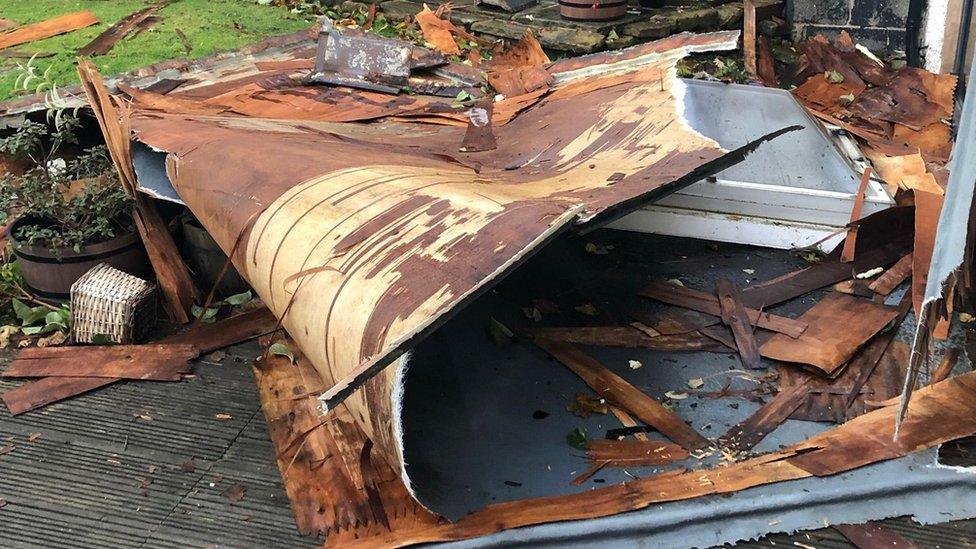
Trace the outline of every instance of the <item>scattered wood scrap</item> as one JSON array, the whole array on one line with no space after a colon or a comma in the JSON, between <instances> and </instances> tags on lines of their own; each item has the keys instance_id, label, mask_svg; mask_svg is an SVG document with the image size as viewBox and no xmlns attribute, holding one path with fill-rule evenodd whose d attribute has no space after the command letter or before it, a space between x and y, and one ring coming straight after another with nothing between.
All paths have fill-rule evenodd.
<instances>
[{"instance_id":1,"label":"scattered wood scrap","mask_svg":"<svg viewBox=\"0 0 976 549\"><path fill-rule=\"evenodd\" d=\"M89 43L78 50L77 55L82 56L94 56L107 54L117 42L136 31L148 19L152 17L161 9L168 5L168 1L154 3L147 7L132 13L126 16L104 31Z\"/></svg>"},{"instance_id":2,"label":"scattered wood scrap","mask_svg":"<svg viewBox=\"0 0 976 549\"><path fill-rule=\"evenodd\" d=\"M662 281L653 281L639 292L639 295L674 305L691 309L717 317L722 317L722 308L719 298L711 294ZM771 314L754 309L744 309L744 318L749 324L796 338L801 336L806 328L805 322Z\"/></svg>"},{"instance_id":3,"label":"scattered wood scrap","mask_svg":"<svg viewBox=\"0 0 976 549\"><path fill-rule=\"evenodd\" d=\"M809 387L801 383L780 390L777 395L744 421L734 426L726 433L718 439L720 446L734 452L739 452L751 449L789 417L800 407L808 393Z\"/></svg>"},{"instance_id":4,"label":"scattered wood scrap","mask_svg":"<svg viewBox=\"0 0 976 549\"><path fill-rule=\"evenodd\" d=\"M631 326L614 327L535 327L519 328L518 335L529 338L597 346L616 346L634 348L643 348L661 351L697 351L728 352L730 348L696 332L691 332L672 335L663 335L652 337L638 329Z\"/></svg>"},{"instance_id":5,"label":"scattered wood scrap","mask_svg":"<svg viewBox=\"0 0 976 549\"><path fill-rule=\"evenodd\" d=\"M799 318L808 323L808 328L800 338L794 339L778 334L760 347L762 355L772 359L805 365L816 369L828 376L838 373L841 366L847 362L861 346L898 316L897 310L865 299L834 292L827 295Z\"/></svg>"},{"instance_id":6,"label":"scattered wood scrap","mask_svg":"<svg viewBox=\"0 0 976 549\"><path fill-rule=\"evenodd\" d=\"M98 19L91 11L78 11L14 29L0 35L0 50L26 43L39 40L66 33L100 23Z\"/></svg>"},{"instance_id":7,"label":"scattered wood scrap","mask_svg":"<svg viewBox=\"0 0 976 549\"><path fill-rule=\"evenodd\" d=\"M541 339L536 339L535 344L554 357L579 376L589 386L614 405L624 409L686 449L693 450L705 448L711 445L710 441L698 433L675 414L608 369L598 361L570 344Z\"/></svg>"},{"instance_id":8,"label":"scattered wood scrap","mask_svg":"<svg viewBox=\"0 0 976 549\"><path fill-rule=\"evenodd\" d=\"M277 320L268 309L262 307L212 324L206 324L162 340L159 344L180 347L191 346L197 354L204 354L272 332L277 327ZM99 388L121 381L122 377L79 377L69 376L48 377L23 385L2 394L2 398L14 416L29 411ZM87 352L103 352L98 349L109 349L113 347L62 347L74 355Z\"/></svg>"},{"instance_id":9,"label":"scattered wood scrap","mask_svg":"<svg viewBox=\"0 0 976 549\"><path fill-rule=\"evenodd\" d=\"M913 265L913 257L910 252L900 259L891 267L868 285L869 289L880 295L885 296L889 295L892 291L911 276Z\"/></svg>"},{"instance_id":10,"label":"scattered wood scrap","mask_svg":"<svg viewBox=\"0 0 976 549\"><path fill-rule=\"evenodd\" d=\"M728 280L720 280L717 285L718 299L720 305L722 321L732 332L740 360L744 367L751 369L762 369L762 365L757 342L750 324L750 318L738 295L737 289ZM763 314L756 310L755 318L761 319Z\"/></svg>"},{"instance_id":11,"label":"scattered wood scrap","mask_svg":"<svg viewBox=\"0 0 976 549\"><path fill-rule=\"evenodd\" d=\"M35 347L22 349L3 373L3 377L11 378L26 377L90 377L163 381L179 381L190 368L189 362L200 354L197 346L186 344L148 344L144 345L113 345L82 347Z\"/></svg>"},{"instance_id":12,"label":"scattered wood scrap","mask_svg":"<svg viewBox=\"0 0 976 549\"><path fill-rule=\"evenodd\" d=\"M751 487L816 476L829 476L881 461L897 458L913 452L976 433L976 371L920 389L912 402L898 438L893 437L897 405L886 406L782 450L714 469L672 471L629 482L576 494L522 500L491 505L456 522L387 529L375 524L336 533L327 539L327 547L401 547L414 544L467 539L508 529L553 522L594 518L645 508L653 504L735 492Z\"/></svg>"},{"instance_id":13,"label":"scattered wood scrap","mask_svg":"<svg viewBox=\"0 0 976 549\"><path fill-rule=\"evenodd\" d=\"M597 463L603 462L606 466L619 467L652 466L664 465L687 458L690 455L687 450L676 444L653 440L597 440L588 441L587 455L592 462Z\"/></svg>"}]
</instances>

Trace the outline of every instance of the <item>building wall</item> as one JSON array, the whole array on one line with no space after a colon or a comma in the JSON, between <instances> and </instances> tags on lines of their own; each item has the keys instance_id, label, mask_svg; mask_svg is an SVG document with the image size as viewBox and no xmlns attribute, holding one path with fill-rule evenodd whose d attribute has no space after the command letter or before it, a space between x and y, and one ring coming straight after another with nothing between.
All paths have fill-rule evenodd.
<instances>
[{"instance_id":1,"label":"building wall","mask_svg":"<svg viewBox=\"0 0 976 549\"><path fill-rule=\"evenodd\" d=\"M789 0L787 6L789 19L793 26L794 39L803 39L816 34L823 34L832 38L845 29L858 42L877 52L904 51L905 41L905 26L908 12L909 0Z\"/></svg>"}]
</instances>

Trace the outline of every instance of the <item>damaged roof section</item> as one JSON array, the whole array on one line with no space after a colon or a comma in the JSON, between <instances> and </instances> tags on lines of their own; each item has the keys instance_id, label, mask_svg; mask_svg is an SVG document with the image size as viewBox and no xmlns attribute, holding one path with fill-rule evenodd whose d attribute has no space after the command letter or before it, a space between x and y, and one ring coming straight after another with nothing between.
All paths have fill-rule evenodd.
<instances>
[{"instance_id":1,"label":"damaged roof section","mask_svg":"<svg viewBox=\"0 0 976 549\"><path fill-rule=\"evenodd\" d=\"M683 83L675 77L675 62L690 51L735 48L738 32L701 35L684 34L619 52L559 61L546 66L553 83L492 103L490 123L498 148L476 152L460 152L474 108L419 96L400 97L359 90L306 86L291 77L270 88L250 77L164 94L131 90L131 123L137 141L168 154L168 175L176 191L233 260L331 386L322 399L331 407L372 378L364 389L346 402L379 451L398 470L401 459L394 423L395 372L382 369L558 233L569 228L605 222L732 163L757 145L758 141L730 154L691 128L682 118ZM359 120L389 117L380 124L339 124L360 114Z\"/></svg>"}]
</instances>

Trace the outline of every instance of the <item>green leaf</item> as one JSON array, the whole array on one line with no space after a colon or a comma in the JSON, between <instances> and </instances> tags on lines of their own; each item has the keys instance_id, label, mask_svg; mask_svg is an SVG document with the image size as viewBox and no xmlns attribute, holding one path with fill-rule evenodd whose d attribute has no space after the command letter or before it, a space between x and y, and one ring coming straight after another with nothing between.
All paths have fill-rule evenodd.
<instances>
[{"instance_id":1,"label":"green leaf","mask_svg":"<svg viewBox=\"0 0 976 549\"><path fill-rule=\"evenodd\" d=\"M824 76L826 80L830 83L842 83L844 80L844 76L840 73L836 71L827 71Z\"/></svg>"},{"instance_id":2,"label":"green leaf","mask_svg":"<svg viewBox=\"0 0 976 549\"><path fill-rule=\"evenodd\" d=\"M39 326L25 326L20 329L26 335L34 335L38 334L42 331L43 327Z\"/></svg>"},{"instance_id":3,"label":"green leaf","mask_svg":"<svg viewBox=\"0 0 976 549\"><path fill-rule=\"evenodd\" d=\"M44 319L49 309L43 306L29 307L19 300L14 297L13 302L14 311L18 319L20 319L23 326L30 326Z\"/></svg>"},{"instance_id":4,"label":"green leaf","mask_svg":"<svg viewBox=\"0 0 976 549\"><path fill-rule=\"evenodd\" d=\"M219 308L213 307L209 307L205 312L200 306L194 305L191 308L191 312L195 318L199 318L202 321L206 323L212 323L215 317L219 310Z\"/></svg>"},{"instance_id":5,"label":"green leaf","mask_svg":"<svg viewBox=\"0 0 976 549\"><path fill-rule=\"evenodd\" d=\"M98 334L94 334L92 338L92 344L99 345L110 345L115 343L112 340L109 335L100 333Z\"/></svg>"},{"instance_id":6,"label":"green leaf","mask_svg":"<svg viewBox=\"0 0 976 549\"><path fill-rule=\"evenodd\" d=\"M252 300L253 298L252 292L249 289L248 291L230 296L224 299L224 302L232 306L239 306L244 304Z\"/></svg>"},{"instance_id":7,"label":"green leaf","mask_svg":"<svg viewBox=\"0 0 976 549\"><path fill-rule=\"evenodd\" d=\"M278 342L271 345L269 349L269 353L273 355L287 357L292 364L295 364L296 360L295 354L290 347L286 343L282 342Z\"/></svg>"},{"instance_id":8,"label":"green leaf","mask_svg":"<svg viewBox=\"0 0 976 549\"><path fill-rule=\"evenodd\" d=\"M51 311L46 314L44 318L46 324L57 324L63 326L65 326L64 318L60 311Z\"/></svg>"},{"instance_id":9,"label":"green leaf","mask_svg":"<svg viewBox=\"0 0 976 549\"><path fill-rule=\"evenodd\" d=\"M587 439L584 431L578 427L568 433L566 438L567 444L574 448L582 451L586 451L588 447Z\"/></svg>"},{"instance_id":10,"label":"green leaf","mask_svg":"<svg viewBox=\"0 0 976 549\"><path fill-rule=\"evenodd\" d=\"M455 99L458 102L463 102L468 101L472 99L472 97L469 92L465 90L460 90Z\"/></svg>"}]
</instances>

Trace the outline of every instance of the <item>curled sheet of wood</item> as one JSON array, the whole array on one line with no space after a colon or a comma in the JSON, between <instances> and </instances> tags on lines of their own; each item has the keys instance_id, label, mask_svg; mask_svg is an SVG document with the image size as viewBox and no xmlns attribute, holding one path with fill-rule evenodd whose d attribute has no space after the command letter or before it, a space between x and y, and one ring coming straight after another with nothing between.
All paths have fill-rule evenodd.
<instances>
[{"instance_id":1,"label":"curled sheet of wood","mask_svg":"<svg viewBox=\"0 0 976 549\"><path fill-rule=\"evenodd\" d=\"M131 122L137 140L169 154L166 167L176 190L283 324L322 375L335 383L325 395L328 405L343 401L377 447L373 450L401 472L398 407L403 367L384 369L548 241L569 228L609 221L730 163L769 136L727 154L717 143L693 130L682 118L683 84L676 77L675 63L688 52L734 48L738 32L680 35L627 50L552 63L553 85L535 104L495 131L499 147L488 152L458 153L464 129L447 125L383 123L369 125L169 113L157 109L141 114L135 104ZM291 94L289 87L265 91L267 97Z\"/></svg>"}]
</instances>

